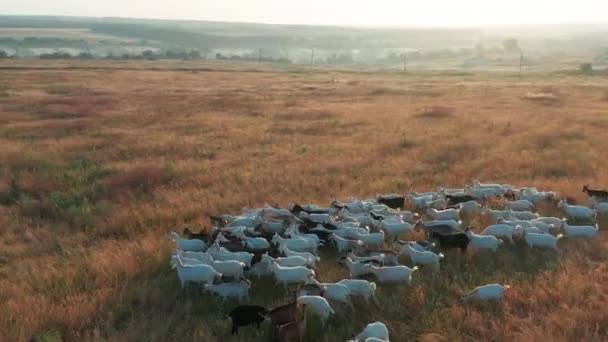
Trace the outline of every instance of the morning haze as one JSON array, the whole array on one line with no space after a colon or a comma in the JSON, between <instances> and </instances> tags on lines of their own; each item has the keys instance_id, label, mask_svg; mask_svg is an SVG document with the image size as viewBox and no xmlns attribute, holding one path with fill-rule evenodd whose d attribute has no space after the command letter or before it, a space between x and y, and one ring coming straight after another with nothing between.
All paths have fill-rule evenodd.
<instances>
[{"instance_id":1,"label":"morning haze","mask_svg":"<svg viewBox=\"0 0 608 342\"><path fill-rule=\"evenodd\" d=\"M604 1L514 1L206 0L138 1L0 0L0 341L199 341L210 342L327 341L385 342L428 341L608 341L608 157L608 12Z\"/></svg>"}]
</instances>

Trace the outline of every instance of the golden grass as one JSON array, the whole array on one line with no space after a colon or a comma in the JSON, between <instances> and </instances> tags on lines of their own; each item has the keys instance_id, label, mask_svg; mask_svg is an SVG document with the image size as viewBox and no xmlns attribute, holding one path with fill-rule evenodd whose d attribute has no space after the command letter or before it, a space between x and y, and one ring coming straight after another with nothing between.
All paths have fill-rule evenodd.
<instances>
[{"instance_id":1,"label":"golden grass","mask_svg":"<svg viewBox=\"0 0 608 342\"><path fill-rule=\"evenodd\" d=\"M220 303L191 288L183 294L168 264L169 244L166 232L186 225L208 226L204 213L235 213L243 206L296 202L326 204L331 199L463 185L473 178L535 186L584 202L581 184L608 184L606 101L596 94L608 84L605 79L538 74L517 78L502 74L363 74L343 72L202 72L145 70L145 65L128 64L138 70L4 70L0 76L2 89L0 127L0 227L0 340L21 341L35 335L50 340L230 340L228 322L217 319L235 303ZM339 341L353 336L370 321L386 321L394 341L420 339L426 341L473 340L531 341L540 340L608 340L608 241L604 232L597 241L561 241L559 254L530 250L521 245L500 250L496 256L447 254L446 270L436 276L425 270L416 275L413 287L379 286L380 307L356 304L358 315L341 314L331 322L327 334L320 336L311 331L310 341ZM488 282L504 282L513 285L502 306L459 304L459 293ZM253 302L273 305L286 301L288 295L268 281L255 282ZM339 280L347 275L327 253L318 273L323 281ZM549 88L560 96L560 105L538 106L522 97ZM265 334L246 328L235 341L265 341Z\"/></svg>"}]
</instances>

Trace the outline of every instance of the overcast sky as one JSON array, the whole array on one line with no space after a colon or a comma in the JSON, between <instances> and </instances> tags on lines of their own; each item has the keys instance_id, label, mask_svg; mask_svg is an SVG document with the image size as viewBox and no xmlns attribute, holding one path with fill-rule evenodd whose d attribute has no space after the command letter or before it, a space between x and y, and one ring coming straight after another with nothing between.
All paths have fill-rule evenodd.
<instances>
[{"instance_id":1,"label":"overcast sky","mask_svg":"<svg viewBox=\"0 0 608 342\"><path fill-rule=\"evenodd\" d=\"M211 20L222 21L238 21L293 24L319 24L361 26L468 26L516 24L608 22L608 0L346 0L0 0L0 14L17 14L130 17L145 18Z\"/></svg>"}]
</instances>

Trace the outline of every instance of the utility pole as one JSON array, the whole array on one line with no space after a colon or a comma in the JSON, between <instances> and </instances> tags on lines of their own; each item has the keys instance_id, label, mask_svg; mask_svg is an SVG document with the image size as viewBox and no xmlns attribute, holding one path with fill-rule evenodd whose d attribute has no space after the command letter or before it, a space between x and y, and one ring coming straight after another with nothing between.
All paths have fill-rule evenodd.
<instances>
[{"instance_id":1,"label":"utility pole","mask_svg":"<svg viewBox=\"0 0 608 342\"><path fill-rule=\"evenodd\" d=\"M311 71L313 69L314 61L314 49L311 49L311 56L310 63L310 67Z\"/></svg>"},{"instance_id":2,"label":"utility pole","mask_svg":"<svg viewBox=\"0 0 608 342\"><path fill-rule=\"evenodd\" d=\"M262 49L259 49L258 56L258 68L260 67L262 55Z\"/></svg>"},{"instance_id":3,"label":"utility pole","mask_svg":"<svg viewBox=\"0 0 608 342\"><path fill-rule=\"evenodd\" d=\"M520 57L519 72L519 77L521 77L522 73L522 69L524 58L524 54L522 50Z\"/></svg>"}]
</instances>

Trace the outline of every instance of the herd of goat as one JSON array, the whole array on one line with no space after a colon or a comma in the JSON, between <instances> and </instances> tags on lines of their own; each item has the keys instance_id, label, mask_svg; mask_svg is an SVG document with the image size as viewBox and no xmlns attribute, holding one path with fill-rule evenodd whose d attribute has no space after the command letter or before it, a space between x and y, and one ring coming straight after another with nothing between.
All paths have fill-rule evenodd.
<instances>
[{"instance_id":1,"label":"herd of goat","mask_svg":"<svg viewBox=\"0 0 608 342\"><path fill-rule=\"evenodd\" d=\"M224 317L232 320L232 334L237 333L240 326L270 322L272 338L279 341L302 341L306 328L306 312L316 316L324 328L329 317L336 313L331 305L344 304L352 308L353 297L376 301L376 283L411 283L413 274L420 266L440 271L443 253L453 248L464 252L468 249L496 251L504 242L512 243L518 238L530 247L558 250L558 239L565 237L593 238L598 234L597 215L608 214L608 192L582 187L589 196L591 207L571 205L565 200L557 201L555 193L498 184L485 184L476 180L462 189L440 189L436 192L381 195L373 199L350 199L344 203L334 200L329 207L293 204L287 210L268 206L257 209L243 209L240 215L209 216L214 228L196 233L187 228L183 231L184 237L170 233L176 247L170 259L183 288L187 283L203 284L203 291L225 299L234 298L240 302L249 300L250 279L269 276L286 289L291 285L297 285L293 301L272 309L255 305L239 305ZM321 261L317 249L333 246L340 256L339 263L349 271L351 277L335 283L320 283L315 272L316 265ZM488 284L477 287L462 297L462 301L477 300L500 300L508 286L503 284ZM389 341L389 333L385 323L376 322L368 324L353 340L361 342ZM539 216L538 206L555 204L565 218ZM463 224L481 216L488 218L492 224L477 232ZM400 240L411 231L424 231L426 238L420 241ZM413 268L400 264L401 256L409 257ZM365 280L362 276L373 276L376 282ZM503 209L491 209L497 204Z\"/></svg>"}]
</instances>

